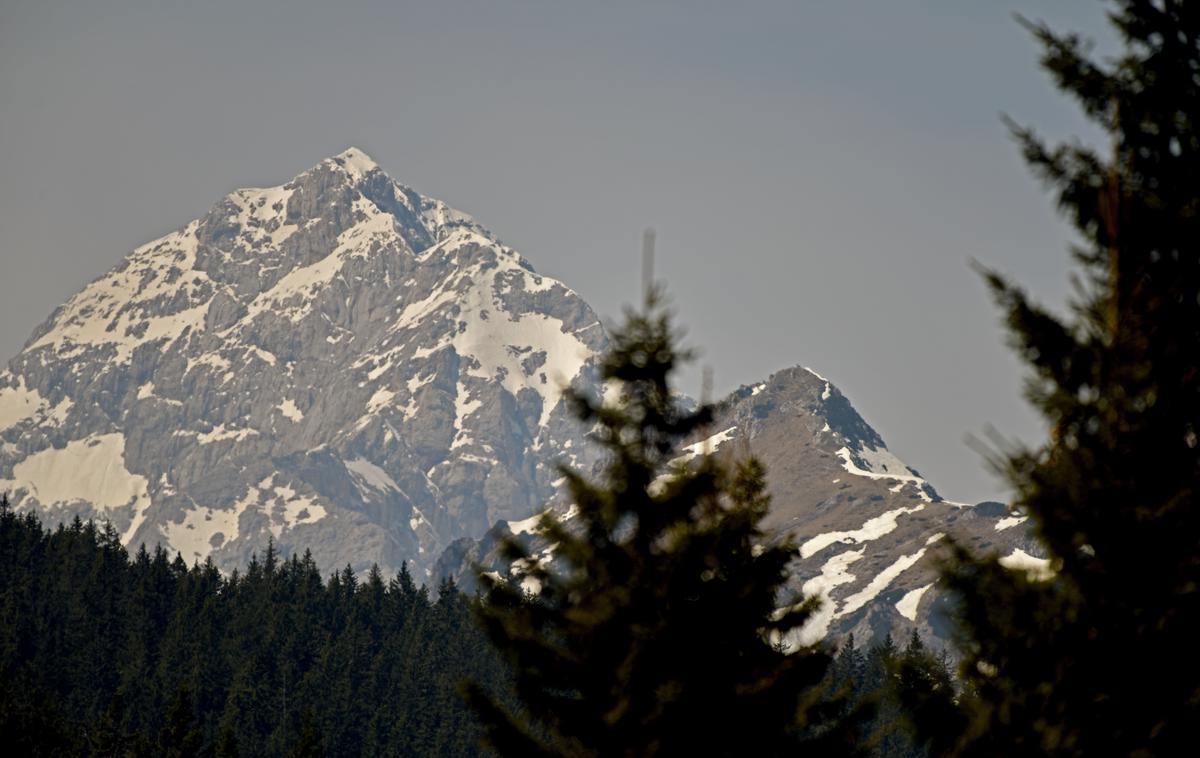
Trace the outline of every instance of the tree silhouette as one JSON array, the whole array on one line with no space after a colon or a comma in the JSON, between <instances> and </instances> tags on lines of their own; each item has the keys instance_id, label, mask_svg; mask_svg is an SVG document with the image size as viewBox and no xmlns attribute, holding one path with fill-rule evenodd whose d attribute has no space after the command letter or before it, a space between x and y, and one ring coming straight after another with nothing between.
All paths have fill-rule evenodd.
<instances>
[{"instance_id":1,"label":"tree silhouette","mask_svg":"<svg viewBox=\"0 0 1200 758\"><path fill-rule=\"evenodd\" d=\"M812 601L778 610L778 596L795 548L787 541L771 542L759 526L768 508L761 464L751 458L729 467L704 454L691 459L679 449L685 438L704 431L712 409L685 410L672 386L672 373L689 355L680 349L659 289L650 289L643 310L628 311L600 368L610 401L576 392L571 395L578 416L607 454L603 475L595 482L564 468L575 514L566 525L546 514L538 528L550 544L555 564L525 552L514 539L505 543L525 585L537 588L528 598L519 584L481 576L491 589L480 614L491 637L512 662L522 711L505 711L478 686L471 689L492 746L503 755L790 755L806 736L815 752L834 733L813 722L807 706L816 699L829 659L824 651L808 647L789 654L776 643L810 616Z\"/></svg>"},{"instance_id":2,"label":"tree silhouette","mask_svg":"<svg viewBox=\"0 0 1200 758\"><path fill-rule=\"evenodd\" d=\"M1047 549L1052 577L1007 569L960 551L946 578L959 597L970 725L956 749L973 754L1174 755L1195 750L1200 703L1200 659L1194 652L1200 629L1200 519L1195 487L1200 480L1200 249L1200 5L1179 0L1124 0L1112 3L1109 17L1124 47L1116 59L1098 62L1082 39L1025 21L1043 48L1041 63L1053 79L1112 140L1111 155L1074 143L1050 147L1028 128L1012 127L1029 165L1057 194L1059 207L1079 231L1077 294L1066 318L1035 305L1016 287L992 271L985 274L1006 314L1012 343L1031 370L1027 395L1047 420L1053 436L1038 448L1009 450L998 460L1015 488L1016 502Z\"/></svg>"}]
</instances>

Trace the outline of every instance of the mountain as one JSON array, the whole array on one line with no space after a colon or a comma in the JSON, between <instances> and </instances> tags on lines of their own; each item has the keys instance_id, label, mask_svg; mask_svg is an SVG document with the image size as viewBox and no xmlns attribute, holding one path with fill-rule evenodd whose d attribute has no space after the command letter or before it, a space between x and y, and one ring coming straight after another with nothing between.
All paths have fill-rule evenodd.
<instances>
[{"instance_id":1,"label":"mountain","mask_svg":"<svg viewBox=\"0 0 1200 758\"><path fill-rule=\"evenodd\" d=\"M406 559L423 566L460 536L480 534L498 519L526 517L553 496L556 460L582 461L582 437L560 401L563 384L584 379L594 356L605 347L605 333L592 309L564 284L536 273L528 262L470 217L393 181L363 152L351 148L278 187L233 191L202 217L138 249L55 311L0 375L0 489L9 489L19 507L37 508L54 520L94 517L112 522L127 545L162 543L191 561L211 558L224 569L242 565L272 537L282 547L309 546L321 566L395 569Z\"/></svg>"},{"instance_id":2,"label":"mountain","mask_svg":"<svg viewBox=\"0 0 1200 758\"><path fill-rule=\"evenodd\" d=\"M947 536L975 551L999 551L1011 567L1039 571L1043 567L1023 519L1000 503L965 504L944 500L922 475L897 458L836 387L813 370L799 367L775 373L768 381L740 389L723 403L714 424L724 439L717 452L753 452L767 467L772 506L766 525L775 535L790 534L799 545L799 561L794 569L793 588L825 599L816 617L798 636L807 643L827 634L840 638L852 633L860 640L878 639L889 633L902 640L916 624L925 636L948 640L951 633L944 610L945 596L936 589L936 548Z\"/></svg>"},{"instance_id":3,"label":"mountain","mask_svg":"<svg viewBox=\"0 0 1200 758\"><path fill-rule=\"evenodd\" d=\"M534 521L549 502L564 517L570 506L557 497L559 461L590 472L598 459L561 397L567 383L594 388L594 360L606 347L605 330L591 308L565 284L544 276L472 218L393 180L361 151L350 148L275 188L235 190L199 219L136 250L57 309L0 375L0 485L21 509L36 509L52 522L80 516L110 522L128 546L161 544L192 562L210 558L225 571L243 565L272 538L284 554L308 547L323 570L378 564L389 573L408 560L429 580L449 574L469 585L472 560L521 580L498 556L497 538L514 530L535 544ZM931 557L946 534L978 549L999 549L1019 566L1040 569L1026 531L1003 504L950 504L920 475L897 458L836 387L812 371L797 366L736 392L721 403L710 433L693 441L685 455L755 453L766 463L773 505L768 525L774 537L793 536L800 546L793 586L828 600L805 636L899 633L916 624L929 634L944 634Z\"/></svg>"},{"instance_id":4,"label":"mountain","mask_svg":"<svg viewBox=\"0 0 1200 758\"><path fill-rule=\"evenodd\" d=\"M790 583L791 592L821 596L824 602L815 617L790 642L811 642L826 636L839 639L853 633L861 643L888 634L903 640L915 626L927 638L949 641L945 596L936 586L935 552L948 536L976 551L998 551L1011 568L1041 574L1046 563L1035 557L1038 550L1021 518L1000 503L962 504L944 500L927 480L892 454L879 436L832 383L809 368L795 367L778 372L763 382L741 388L719 403L711 428L683 450L686 458L709 452L721 458L754 454L765 464L772 506L764 525L773 540L789 536L799 545ZM480 564L512 581L522 582L520 567L507 564L500 554L499 539L514 533L539 560L553 560L554 549L537 535L535 518L499 524L478 541L464 538L449 547L434 571L470 586L473 564ZM569 505L560 504L554 512L570 524Z\"/></svg>"}]
</instances>

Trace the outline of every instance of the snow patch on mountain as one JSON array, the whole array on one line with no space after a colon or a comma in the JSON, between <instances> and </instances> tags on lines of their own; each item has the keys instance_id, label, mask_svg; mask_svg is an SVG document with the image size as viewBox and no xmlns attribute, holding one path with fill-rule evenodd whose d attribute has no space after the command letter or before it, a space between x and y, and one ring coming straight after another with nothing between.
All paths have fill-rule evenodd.
<instances>
[{"instance_id":1,"label":"snow patch on mountain","mask_svg":"<svg viewBox=\"0 0 1200 758\"><path fill-rule=\"evenodd\" d=\"M830 532L818 535L807 540L800 547L801 558L808 558L830 545L839 543L854 544L875 540L895 530L898 525L898 518L903 515L918 512L924 509L924 505L920 504L912 507L903 507L888 511L868 520L855 530Z\"/></svg>"},{"instance_id":2,"label":"snow patch on mountain","mask_svg":"<svg viewBox=\"0 0 1200 758\"><path fill-rule=\"evenodd\" d=\"M736 426L734 426L712 435L699 442L685 446L680 450L683 454L673 460L673 464L687 462L699 456L712 454L723 444L735 438Z\"/></svg>"},{"instance_id":3,"label":"snow patch on mountain","mask_svg":"<svg viewBox=\"0 0 1200 758\"><path fill-rule=\"evenodd\" d=\"M789 648L814 644L824 638L831 623L838 614L838 604L832 597L833 590L841 585L855 582L857 577L847 570L850 565L862 559L865 554L865 549L846 551L833 556L823 564L820 574L804 582L802 589L804 597L818 597L820 601L817 609L800 629L793 631L785 642Z\"/></svg>"},{"instance_id":4,"label":"snow patch on mountain","mask_svg":"<svg viewBox=\"0 0 1200 758\"><path fill-rule=\"evenodd\" d=\"M202 331L213 286L207 274L194 268L197 249L197 221L182 229L137 249L119 268L92 282L53 316L53 326L26 347L26 352L50 346L58 358L73 357L91 347L106 347L112 350L112 360L118 363L128 363L135 348L148 343L171 342L192 331Z\"/></svg>"},{"instance_id":5,"label":"snow patch on mountain","mask_svg":"<svg viewBox=\"0 0 1200 758\"><path fill-rule=\"evenodd\" d=\"M1052 578L1056 573L1049 559L1032 556L1020 548L1016 548L1009 554L998 559L999 564L1005 568L1014 571L1023 571L1031 581L1046 581Z\"/></svg>"},{"instance_id":6,"label":"snow patch on mountain","mask_svg":"<svg viewBox=\"0 0 1200 758\"><path fill-rule=\"evenodd\" d=\"M44 410L44 402L36 388L26 388L23 377L17 377L16 386L0 388L0 430L9 428L22 421L32 418L39 412Z\"/></svg>"},{"instance_id":7,"label":"snow patch on mountain","mask_svg":"<svg viewBox=\"0 0 1200 758\"><path fill-rule=\"evenodd\" d=\"M1002 531L1013 527L1018 526L1026 521L1028 517L1022 516L1011 516L998 520L994 527L995 531Z\"/></svg>"},{"instance_id":8,"label":"snow patch on mountain","mask_svg":"<svg viewBox=\"0 0 1200 758\"><path fill-rule=\"evenodd\" d=\"M808 372L818 379L825 383L820 398L825 401L831 399L832 395L832 386L829 380L812 369L808 367L804 367L804 370Z\"/></svg>"},{"instance_id":9,"label":"snow patch on mountain","mask_svg":"<svg viewBox=\"0 0 1200 758\"><path fill-rule=\"evenodd\" d=\"M377 163L361 150L355 147L351 147L325 161L334 163L345 169L352 178L361 179L370 173L380 169Z\"/></svg>"},{"instance_id":10,"label":"snow patch on mountain","mask_svg":"<svg viewBox=\"0 0 1200 758\"><path fill-rule=\"evenodd\" d=\"M291 398L287 398L282 402L275 406L283 416L294 423L298 423L302 421L304 417L303 413Z\"/></svg>"},{"instance_id":11,"label":"snow patch on mountain","mask_svg":"<svg viewBox=\"0 0 1200 758\"><path fill-rule=\"evenodd\" d=\"M259 434L258 430L247 428L228 428L223 424L217 424L208 432L195 434L196 439L199 444L204 445L225 441L239 441ZM188 434L188 432L176 432L176 434Z\"/></svg>"},{"instance_id":12,"label":"snow patch on mountain","mask_svg":"<svg viewBox=\"0 0 1200 758\"><path fill-rule=\"evenodd\" d=\"M856 452L845 446L836 451L836 455L842 459L842 466L849 473L853 475L876 480L891 480L900 483L891 491L898 492L907 484L915 485L919 497L926 502L933 502L934 498L929 493L930 488L927 481L906 465L885 448L877 448L864 444Z\"/></svg>"},{"instance_id":13,"label":"snow patch on mountain","mask_svg":"<svg viewBox=\"0 0 1200 758\"><path fill-rule=\"evenodd\" d=\"M366 459L351 458L345 461L345 467L351 473L356 485L365 499L373 499L388 492L403 493L400 487L384 469Z\"/></svg>"},{"instance_id":14,"label":"snow patch on mountain","mask_svg":"<svg viewBox=\"0 0 1200 758\"><path fill-rule=\"evenodd\" d=\"M896 602L895 607L899 614L910 621L915 621L917 617L917 612L921 600L925 594L933 585L933 583L929 583L905 593L900 600Z\"/></svg>"},{"instance_id":15,"label":"snow patch on mountain","mask_svg":"<svg viewBox=\"0 0 1200 758\"><path fill-rule=\"evenodd\" d=\"M879 480L896 480L901 482L926 483L923 478L915 475L888 451L866 447L856 453L843 446L836 453L843 461L843 468L852 475Z\"/></svg>"},{"instance_id":16,"label":"snow patch on mountain","mask_svg":"<svg viewBox=\"0 0 1200 758\"><path fill-rule=\"evenodd\" d=\"M291 530L301 525L315 523L325 518L327 514L325 507L317 503L313 497L299 493L291 486L287 484L277 485L273 483L277 477L270 477L260 484L258 503L262 505L270 520L269 529L276 540L280 539L285 530Z\"/></svg>"},{"instance_id":17,"label":"snow patch on mountain","mask_svg":"<svg viewBox=\"0 0 1200 758\"><path fill-rule=\"evenodd\" d=\"M508 527L511 533L515 535L524 534L534 534L538 533L542 518L548 514L562 523L566 523L576 516L579 508L574 504L570 504L562 514L550 509L536 514L526 519L509 522Z\"/></svg>"},{"instance_id":18,"label":"snow patch on mountain","mask_svg":"<svg viewBox=\"0 0 1200 758\"><path fill-rule=\"evenodd\" d=\"M189 562L202 561L207 558L215 547L220 547L224 542L237 540L239 533L239 520L242 514L252 503L248 500L241 500L231 508L224 509L202 506L185 512L182 523L166 522L162 529L166 542Z\"/></svg>"},{"instance_id":19,"label":"snow patch on mountain","mask_svg":"<svg viewBox=\"0 0 1200 758\"><path fill-rule=\"evenodd\" d=\"M923 547L914 553L900 556L892 563L873 577L869 583L860 591L844 599L843 604L834 616L842 616L855 612L877 596L885 589L902 573L917 563L925 554L928 548ZM937 534L930 537L926 544L929 545L941 539L945 535Z\"/></svg>"},{"instance_id":20,"label":"snow patch on mountain","mask_svg":"<svg viewBox=\"0 0 1200 758\"><path fill-rule=\"evenodd\" d=\"M51 447L30 456L14 466L14 480L0 482L0 486L26 488L29 495L45 505L82 501L88 501L105 510L125 507L147 497L147 479L126 470L124 456L125 437L118 432L71 441L61 449Z\"/></svg>"}]
</instances>

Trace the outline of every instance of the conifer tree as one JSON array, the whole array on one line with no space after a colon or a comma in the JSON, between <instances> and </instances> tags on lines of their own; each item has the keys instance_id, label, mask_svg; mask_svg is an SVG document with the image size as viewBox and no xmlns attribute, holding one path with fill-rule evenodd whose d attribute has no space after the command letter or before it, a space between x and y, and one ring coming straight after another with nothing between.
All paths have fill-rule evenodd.
<instances>
[{"instance_id":1,"label":"conifer tree","mask_svg":"<svg viewBox=\"0 0 1200 758\"><path fill-rule=\"evenodd\" d=\"M891 662L892 674L889 694L896 704L899 726L905 751L910 755L943 755L953 747L952 735L962 731L964 718L955 701L961 697L956 689L951 667L944 652L936 655L929 649L914 628L907 647Z\"/></svg>"},{"instance_id":2,"label":"conifer tree","mask_svg":"<svg viewBox=\"0 0 1200 758\"><path fill-rule=\"evenodd\" d=\"M201 740L201 736L197 728L190 690L185 686L180 686L172 696L166 715L166 719L159 733L158 741L154 753L165 758L187 758L198 755Z\"/></svg>"},{"instance_id":3,"label":"conifer tree","mask_svg":"<svg viewBox=\"0 0 1200 758\"><path fill-rule=\"evenodd\" d=\"M1083 239L1073 254L1080 272L1076 298L1065 318L1032 303L1021 290L994 273L986 274L1007 317L1012 343L1032 371L1026 394L1047 420L1052 437L1038 448L1007 450L1000 462L1016 491L1015 503L1028 517L1049 554L1052 577L1001 568L995 560L974 560L963 552L946 578L959 595L971 726L959 745L960 752L995 755L1189 755L1200 740L1200 547L1200 448L1200 133L1200 4L1183 0L1121 0L1110 3L1109 17L1122 44L1119 56L1101 62L1077 35L1056 33L1043 24L1026 23L1042 47L1042 65L1113 143L1095 150L1076 142L1050 147L1029 129L1014 127L1016 137L1032 169L1056 192L1059 206Z\"/></svg>"},{"instance_id":4,"label":"conifer tree","mask_svg":"<svg viewBox=\"0 0 1200 758\"><path fill-rule=\"evenodd\" d=\"M615 330L600 372L603 382L620 393L619 403L572 392L576 413L608 455L602 476L594 483L573 470L563 469L577 514L566 527L547 514L538 525L560 563L552 568L526 554L515 540L505 543L510 556L539 589L529 598L518 585L481 578L491 588L480 615L492 639L512 663L522 712L506 711L477 686L470 689L492 745L501 755L770 755L794 752L802 737L823 734L819 725L806 721L806 707L815 697L829 660L826 652L807 647L788 654L775 642L804 622L814 605L805 601L777 612L786 568L795 551L789 542L770 542L760 525L768 506L762 466L752 458L728 468L707 455L686 463L680 459L680 442L706 428L712 409L684 410L672 386L672 374L688 354L680 348L660 291L651 288L643 310L627 312L624 325Z\"/></svg>"},{"instance_id":5,"label":"conifer tree","mask_svg":"<svg viewBox=\"0 0 1200 758\"><path fill-rule=\"evenodd\" d=\"M326 754L324 748L322 739L316 723L316 716L310 709L305 711L303 718L303 724L300 737L296 745L288 754L289 758L320 758Z\"/></svg>"},{"instance_id":6,"label":"conifer tree","mask_svg":"<svg viewBox=\"0 0 1200 758\"><path fill-rule=\"evenodd\" d=\"M213 755L226 758L286 755L476 755L480 730L454 688L467 675L501 688L505 679L502 665L473 621L469 601L450 584L441 589L436 607L406 572L386 585L376 571L361 583L349 572L340 572L325 586L310 554L281 561L269 547L265 560L253 560L249 571L223 578L210 561L187 568L161 551L139 550L132 563L114 530L76 520L50 531L31 512L17 515L0 494L0 744L12 755Z\"/></svg>"},{"instance_id":7,"label":"conifer tree","mask_svg":"<svg viewBox=\"0 0 1200 758\"><path fill-rule=\"evenodd\" d=\"M215 749L215 754L216 758L240 758L235 730L229 723L220 728Z\"/></svg>"}]
</instances>

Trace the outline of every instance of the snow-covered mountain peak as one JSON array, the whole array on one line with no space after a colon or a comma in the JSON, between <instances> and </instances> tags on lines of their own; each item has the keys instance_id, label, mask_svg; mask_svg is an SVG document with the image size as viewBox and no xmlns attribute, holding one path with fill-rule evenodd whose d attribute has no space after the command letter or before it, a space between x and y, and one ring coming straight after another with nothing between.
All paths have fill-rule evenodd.
<instances>
[{"instance_id":1,"label":"snow-covered mountain peak","mask_svg":"<svg viewBox=\"0 0 1200 758\"><path fill-rule=\"evenodd\" d=\"M380 170L378 164L364 152L356 147L352 147L326 160L342 168L352 177L356 179L364 177L371 172Z\"/></svg>"},{"instance_id":2,"label":"snow-covered mountain peak","mask_svg":"<svg viewBox=\"0 0 1200 758\"><path fill-rule=\"evenodd\" d=\"M78 514L110 519L128 542L163 543L192 560L211 556L223 566L242 563L271 536L282 546L310 545L324 566L428 564L449 540L483 531L498 518L526 518L553 495L554 465L561 450L581 451L582 437L560 399L564 384L589 380L589 366L607 339L597 317L575 292L534 268L467 215L396 182L361 151L352 148L275 187L236 189L200 218L136 250L57 309L0 377L0 484L24 507L38 507L54 518ZM103 488L82 475L82 465L107 472Z\"/></svg>"}]
</instances>

